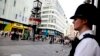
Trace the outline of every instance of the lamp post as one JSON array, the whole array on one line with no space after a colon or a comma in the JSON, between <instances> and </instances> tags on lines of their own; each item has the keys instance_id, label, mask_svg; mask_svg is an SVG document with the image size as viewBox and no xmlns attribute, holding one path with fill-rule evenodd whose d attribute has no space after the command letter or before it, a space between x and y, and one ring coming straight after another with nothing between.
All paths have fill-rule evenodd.
<instances>
[{"instance_id":1,"label":"lamp post","mask_svg":"<svg viewBox=\"0 0 100 56\"><path fill-rule=\"evenodd\" d=\"M38 0L33 1L34 5L33 3L33 8L31 12L32 12L32 13L29 20L31 27L32 25L33 31L33 41L35 41L35 35L37 31L35 30L37 30L37 26L41 23L41 10L42 2Z\"/></svg>"}]
</instances>

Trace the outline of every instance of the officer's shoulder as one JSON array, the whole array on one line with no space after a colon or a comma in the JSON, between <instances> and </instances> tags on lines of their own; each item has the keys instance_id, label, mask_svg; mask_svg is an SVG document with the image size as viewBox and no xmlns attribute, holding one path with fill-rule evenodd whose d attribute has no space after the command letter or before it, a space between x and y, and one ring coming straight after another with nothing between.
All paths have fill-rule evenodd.
<instances>
[{"instance_id":1,"label":"officer's shoulder","mask_svg":"<svg viewBox=\"0 0 100 56\"><path fill-rule=\"evenodd\" d=\"M91 38L86 38L84 39L80 42L87 44L94 44L98 45L97 41L95 39Z\"/></svg>"}]
</instances>

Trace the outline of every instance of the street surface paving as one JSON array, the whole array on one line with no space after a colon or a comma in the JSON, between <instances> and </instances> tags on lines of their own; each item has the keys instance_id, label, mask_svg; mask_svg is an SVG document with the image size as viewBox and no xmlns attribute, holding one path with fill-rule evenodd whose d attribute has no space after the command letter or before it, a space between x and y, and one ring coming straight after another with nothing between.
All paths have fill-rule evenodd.
<instances>
[{"instance_id":1,"label":"street surface paving","mask_svg":"<svg viewBox=\"0 0 100 56\"><path fill-rule=\"evenodd\" d=\"M7 37L6 38L4 37L0 37L0 56L68 56L69 53L71 48L70 46L66 45L65 46L61 44L47 44L50 42L46 41L42 42L43 41L38 41L34 42L30 40L23 40L15 41L17 40L13 41L9 39L11 38Z\"/></svg>"}]
</instances>

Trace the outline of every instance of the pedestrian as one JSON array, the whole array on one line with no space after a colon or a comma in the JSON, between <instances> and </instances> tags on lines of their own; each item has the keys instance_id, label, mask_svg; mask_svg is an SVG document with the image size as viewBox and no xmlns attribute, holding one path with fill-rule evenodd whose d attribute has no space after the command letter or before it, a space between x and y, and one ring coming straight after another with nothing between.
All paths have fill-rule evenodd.
<instances>
[{"instance_id":1,"label":"pedestrian","mask_svg":"<svg viewBox=\"0 0 100 56\"><path fill-rule=\"evenodd\" d=\"M94 37L92 30L92 25L96 23L95 22L94 20L96 19L97 14L97 10L95 6L94 5L85 3L86 4L81 4L77 9L74 16L71 17L71 19L75 20L73 22L74 26L74 30L77 30L79 32L79 36L77 37L78 39L74 45L74 48L73 46L70 52L69 56L100 56L100 48L98 43L95 39L95 35Z\"/></svg>"},{"instance_id":2,"label":"pedestrian","mask_svg":"<svg viewBox=\"0 0 100 56\"><path fill-rule=\"evenodd\" d=\"M54 36L50 36L50 42L48 43L53 44L54 42Z\"/></svg>"},{"instance_id":3,"label":"pedestrian","mask_svg":"<svg viewBox=\"0 0 100 56\"><path fill-rule=\"evenodd\" d=\"M17 36L16 31L12 31L11 41L12 40L16 40L16 34Z\"/></svg>"},{"instance_id":4,"label":"pedestrian","mask_svg":"<svg viewBox=\"0 0 100 56\"><path fill-rule=\"evenodd\" d=\"M64 44L64 38L62 36L60 40L61 44Z\"/></svg>"},{"instance_id":5,"label":"pedestrian","mask_svg":"<svg viewBox=\"0 0 100 56\"><path fill-rule=\"evenodd\" d=\"M2 37L3 32L4 31L0 30L0 37Z\"/></svg>"},{"instance_id":6,"label":"pedestrian","mask_svg":"<svg viewBox=\"0 0 100 56\"><path fill-rule=\"evenodd\" d=\"M19 31L17 31L16 34L16 40L19 40Z\"/></svg>"}]
</instances>

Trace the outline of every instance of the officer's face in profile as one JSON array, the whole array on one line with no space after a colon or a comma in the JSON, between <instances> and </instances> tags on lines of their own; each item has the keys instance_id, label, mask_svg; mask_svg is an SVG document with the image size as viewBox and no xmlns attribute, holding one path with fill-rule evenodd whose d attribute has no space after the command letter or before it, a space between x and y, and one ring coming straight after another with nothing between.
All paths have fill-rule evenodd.
<instances>
[{"instance_id":1,"label":"officer's face in profile","mask_svg":"<svg viewBox=\"0 0 100 56\"><path fill-rule=\"evenodd\" d=\"M86 21L82 19L78 18L75 18L73 22L74 26L74 30L76 30L80 31L86 23Z\"/></svg>"}]
</instances>

